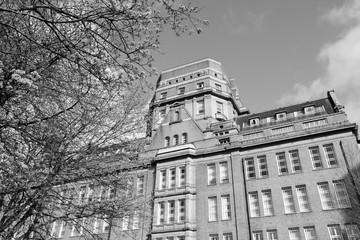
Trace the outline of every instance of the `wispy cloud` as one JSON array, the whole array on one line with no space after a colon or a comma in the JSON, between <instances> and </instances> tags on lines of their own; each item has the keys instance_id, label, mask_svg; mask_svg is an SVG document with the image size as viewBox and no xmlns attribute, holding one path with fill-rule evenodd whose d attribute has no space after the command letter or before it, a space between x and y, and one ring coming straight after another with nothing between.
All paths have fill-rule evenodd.
<instances>
[{"instance_id":1,"label":"wispy cloud","mask_svg":"<svg viewBox=\"0 0 360 240\"><path fill-rule=\"evenodd\" d=\"M233 9L229 7L228 6L227 12L223 17L224 22L228 30L231 34L239 35L250 31L259 32L264 30L264 20L269 16L270 12L271 11L264 11L260 13L256 13L250 12L246 14L239 13L235 13Z\"/></svg>"},{"instance_id":2,"label":"wispy cloud","mask_svg":"<svg viewBox=\"0 0 360 240\"><path fill-rule=\"evenodd\" d=\"M355 0L353 1L348 1L343 5L339 7L335 7L325 14L322 18L331 23L336 25L340 25L344 27L344 31L336 40L325 45L323 47L318 55L319 62L324 66L324 74L317 79L306 85L301 83L296 83L291 91L284 94L278 102L281 106L325 96L326 91L334 89L341 102L345 105L350 120L360 124L360 1Z\"/></svg>"}]
</instances>

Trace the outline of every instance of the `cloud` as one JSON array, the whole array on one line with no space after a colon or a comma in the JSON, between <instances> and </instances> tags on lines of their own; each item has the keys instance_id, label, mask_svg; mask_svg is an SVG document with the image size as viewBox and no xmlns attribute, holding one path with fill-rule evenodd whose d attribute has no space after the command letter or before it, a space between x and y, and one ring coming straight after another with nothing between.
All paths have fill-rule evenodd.
<instances>
[{"instance_id":1,"label":"cloud","mask_svg":"<svg viewBox=\"0 0 360 240\"><path fill-rule=\"evenodd\" d=\"M344 5L332 9L322 17L327 21L335 25L340 25L344 26L344 31L336 41L325 44L318 55L318 60L324 67L324 74L309 84L296 83L291 91L284 94L278 102L281 105L287 105L293 103L297 103L320 97L325 97L326 91L334 89L337 96L345 107L351 121L360 124L360 1L355 0L353 1L347 1Z\"/></svg>"},{"instance_id":2,"label":"cloud","mask_svg":"<svg viewBox=\"0 0 360 240\"><path fill-rule=\"evenodd\" d=\"M229 32L230 33L236 35L240 35L250 31L259 32L264 30L264 23L265 18L267 18L270 13L270 11L264 11L260 13L256 13L250 12L246 14L241 14L243 13L236 14L233 10L232 8L228 7L227 12L223 17L224 22Z\"/></svg>"}]
</instances>

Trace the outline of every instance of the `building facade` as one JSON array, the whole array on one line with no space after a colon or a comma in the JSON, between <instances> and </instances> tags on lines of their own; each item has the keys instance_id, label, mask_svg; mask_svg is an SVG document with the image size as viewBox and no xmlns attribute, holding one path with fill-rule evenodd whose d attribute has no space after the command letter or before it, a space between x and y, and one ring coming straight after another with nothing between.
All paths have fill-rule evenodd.
<instances>
[{"instance_id":1,"label":"building facade","mask_svg":"<svg viewBox=\"0 0 360 240\"><path fill-rule=\"evenodd\" d=\"M359 150L357 144L357 125L348 121L344 108L336 97L333 91L329 91L325 98L255 114L251 114L241 100L234 79L228 78L221 64L214 60L208 58L163 71L157 82L156 91L150 105L151 120L148 126L148 134L151 139L150 146L139 156L152 163L150 167L138 171L137 176L141 188L146 197L152 198L151 219L146 223L141 223L133 216L124 219L117 230L104 229L104 239L199 240L286 240L324 240L351 240L360 239L359 230L355 218L359 210L359 197L352 171L357 169ZM62 238L75 239L75 237L65 233Z\"/></svg>"}]
</instances>

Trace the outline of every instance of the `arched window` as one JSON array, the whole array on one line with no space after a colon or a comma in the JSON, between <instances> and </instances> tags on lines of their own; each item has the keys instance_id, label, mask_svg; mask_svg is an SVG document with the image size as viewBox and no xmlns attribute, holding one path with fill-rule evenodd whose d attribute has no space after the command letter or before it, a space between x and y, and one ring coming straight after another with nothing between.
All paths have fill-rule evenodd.
<instances>
[{"instance_id":1,"label":"arched window","mask_svg":"<svg viewBox=\"0 0 360 240\"><path fill-rule=\"evenodd\" d=\"M173 139L173 143L174 145L178 145L179 143L179 136L178 135L174 135Z\"/></svg>"},{"instance_id":2,"label":"arched window","mask_svg":"<svg viewBox=\"0 0 360 240\"><path fill-rule=\"evenodd\" d=\"M171 146L170 145L170 137L165 137L165 147Z\"/></svg>"},{"instance_id":3,"label":"arched window","mask_svg":"<svg viewBox=\"0 0 360 240\"><path fill-rule=\"evenodd\" d=\"M180 116L179 111L175 111L174 114L174 121L179 121L180 120Z\"/></svg>"},{"instance_id":4,"label":"arched window","mask_svg":"<svg viewBox=\"0 0 360 240\"><path fill-rule=\"evenodd\" d=\"M187 143L188 139L187 133L183 133L182 136L182 142L183 144Z\"/></svg>"}]
</instances>

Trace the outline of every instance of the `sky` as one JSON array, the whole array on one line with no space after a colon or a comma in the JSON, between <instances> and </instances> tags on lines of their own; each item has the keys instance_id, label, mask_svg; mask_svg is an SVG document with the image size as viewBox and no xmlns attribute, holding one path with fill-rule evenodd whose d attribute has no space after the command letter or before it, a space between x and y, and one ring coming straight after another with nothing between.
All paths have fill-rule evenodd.
<instances>
[{"instance_id":1,"label":"sky","mask_svg":"<svg viewBox=\"0 0 360 240\"><path fill-rule=\"evenodd\" d=\"M334 90L349 116L350 121L360 123L360 1L351 0L200 0L193 0L193 4L203 8L199 17L210 21L209 26L202 26L203 32L199 35L184 35L180 37L169 31L162 35L160 39L163 54L155 54L156 61L154 65L158 72L176 66L207 57L220 61L225 69L228 77L234 77L238 87L242 102L254 113L302 102L319 98L325 98L328 90Z\"/></svg>"}]
</instances>

